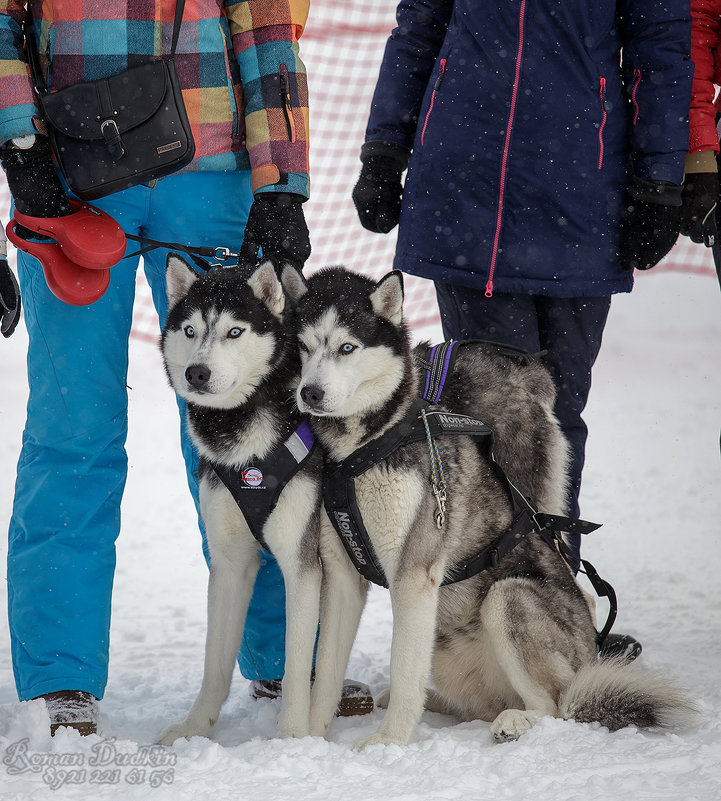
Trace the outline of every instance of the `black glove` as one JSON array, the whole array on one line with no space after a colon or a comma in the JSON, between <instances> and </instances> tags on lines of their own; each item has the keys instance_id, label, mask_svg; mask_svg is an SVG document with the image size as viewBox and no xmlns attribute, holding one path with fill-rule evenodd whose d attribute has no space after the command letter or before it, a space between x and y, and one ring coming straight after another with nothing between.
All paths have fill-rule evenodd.
<instances>
[{"instance_id":1,"label":"black glove","mask_svg":"<svg viewBox=\"0 0 721 801\"><path fill-rule=\"evenodd\" d=\"M46 136L37 135L34 145L27 149L14 149L10 142L0 149L0 161L6 173L8 186L15 202L15 206L21 213L35 217L61 217L71 213L69 201L53 165L49 142Z\"/></svg>"},{"instance_id":2,"label":"black glove","mask_svg":"<svg viewBox=\"0 0 721 801\"><path fill-rule=\"evenodd\" d=\"M260 248L264 258L272 257L280 261L291 261L301 269L309 256L311 249L308 229L301 204L306 199L299 194L280 192L262 192L255 195L250 211L240 252L241 258L250 261L256 261Z\"/></svg>"},{"instance_id":3,"label":"black glove","mask_svg":"<svg viewBox=\"0 0 721 801\"><path fill-rule=\"evenodd\" d=\"M9 337L14 331L19 321L21 308L20 290L16 279L5 258L0 256L0 331L5 338Z\"/></svg>"},{"instance_id":4,"label":"black glove","mask_svg":"<svg viewBox=\"0 0 721 801\"><path fill-rule=\"evenodd\" d=\"M623 222L620 249L620 263L624 270L638 269L643 270L652 268L670 251L678 238L681 222L681 186L662 181L648 181L637 179L627 189L627 200Z\"/></svg>"},{"instance_id":5,"label":"black glove","mask_svg":"<svg viewBox=\"0 0 721 801\"><path fill-rule=\"evenodd\" d=\"M718 235L715 211L719 198L719 187L718 174L712 172L686 173L682 194L682 208L680 233L690 238L693 242L702 243L707 247L712 247Z\"/></svg>"},{"instance_id":6,"label":"black glove","mask_svg":"<svg viewBox=\"0 0 721 801\"><path fill-rule=\"evenodd\" d=\"M397 144L380 141L371 141L364 144L361 150L361 160L363 164L359 179L352 192L352 197L362 226L368 230L378 233L388 233L398 224L400 216L402 191L401 177L408 164L410 154L407 148Z\"/></svg>"}]
</instances>

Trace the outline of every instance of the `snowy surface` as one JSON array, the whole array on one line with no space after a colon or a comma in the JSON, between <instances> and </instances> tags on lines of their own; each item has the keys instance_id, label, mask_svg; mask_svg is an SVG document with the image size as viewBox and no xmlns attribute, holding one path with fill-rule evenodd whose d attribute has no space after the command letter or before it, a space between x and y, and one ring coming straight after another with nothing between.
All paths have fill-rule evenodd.
<instances>
[{"instance_id":1,"label":"snowy surface","mask_svg":"<svg viewBox=\"0 0 721 801\"><path fill-rule=\"evenodd\" d=\"M273 740L277 702L250 700L247 683L238 673L211 740L196 738L170 749L147 749L165 725L185 715L200 685L204 646L206 571L177 447L177 414L155 347L134 339L131 345L130 472L124 503L114 601L110 679L101 707L100 734L86 739L65 730L51 740L42 702L17 703L11 670L4 590L0 607L0 799L85 798L269 801L325 799L411 801L502 799L545 801L710 801L721 798L721 509L721 298L714 278L660 273L640 276L634 294L615 298L586 416L590 431L582 506L585 517L605 524L584 542L584 554L617 589L620 606L617 630L632 632L644 642L643 665L664 670L688 689L702 711L697 726L680 734L645 733L629 728L613 734L597 726L547 719L515 743L493 744L487 722L460 723L449 717L426 713L408 748L376 746L359 755L351 744L378 725L382 712L360 719L335 720L328 741L313 738L291 741ZM22 324L11 340L0 340L3 369L0 396L0 525L4 530L11 511L13 478L24 418L26 335ZM379 691L387 685L391 619L387 592L372 590L348 673ZM3 534L0 559L4 576L6 542Z\"/></svg>"}]
</instances>

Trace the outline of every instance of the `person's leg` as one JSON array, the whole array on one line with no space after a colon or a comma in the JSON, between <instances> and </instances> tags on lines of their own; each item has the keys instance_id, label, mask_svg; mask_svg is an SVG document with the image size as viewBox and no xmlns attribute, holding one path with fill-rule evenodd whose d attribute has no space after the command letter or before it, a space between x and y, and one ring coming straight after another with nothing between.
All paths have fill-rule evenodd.
<instances>
[{"instance_id":1,"label":"person's leg","mask_svg":"<svg viewBox=\"0 0 721 801\"><path fill-rule=\"evenodd\" d=\"M481 339L520 347L533 354L540 351L540 342L536 309L532 295L508 295L495 292L492 298L487 298L483 291L446 284L436 283L436 292L444 337L458 340Z\"/></svg>"},{"instance_id":2,"label":"person's leg","mask_svg":"<svg viewBox=\"0 0 721 801\"><path fill-rule=\"evenodd\" d=\"M582 472L585 460L585 447L588 431L582 416L590 392L592 368L600 349L603 332L610 308L611 297L568 298L553 298L536 296L541 346L546 352L543 360L553 376L558 392L555 410L570 444L572 459L570 467L571 485L569 489L569 515L579 517L579 499Z\"/></svg>"},{"instance_id":3,"label":"person's leg","mask_svg":"<svg viewBox=\"0 0 721 801\"><path fill-rule=\"evenodd\" d=\"M553 376L558 392L555 410L571 448L570 485L567 514L579 517L578 501L584 457L587 429L581 415L587 400L591 382L591 369L599 351L603 331L610 306L610 297L592 298L554 298L541 296L496 294L487 299L482 292L438 283L436 287L444 336L460 339L486 339L522 347L531 352L543 352L542 360ZM578 569L580 554L580 534L569 537L573 553L574 570Z\"/></svg>"},{"instance_id":4,"label":"person's leg","mask_svg":"<svg viewBox=\"0 0 721 801\"><path fill-rule=\"evenodd\" d=\"M249 173L208 173L174 175L159 182L150 194L150 210L142 233L153 239L195 246L224 246L238 253L252 198ZM283 677L285 657L285 588L281 572L272 554L264 552L247 616L238 662L243 676L248 679L279 679ZM145 269L162 328L167 317L165 267L168 250L158 249L144 255ZM198 456L188 436L184 402L178 401L181 412L181 443L190 490L198 509ZM203 531L203 549L207 560L208 554Z\"/></svg>"},{"instance_id":5,"label":"person's leg","mask_svg":"<svg viewBox=\"0 0 721 801\"><path fill-rule=\"evenodd\" d=\"M123 260L111 270L111 284L102 299L81 308L64 304L49 292L39 262L18 251L18 268L29 340L28 361L29 398L9 533L8 564L8 610L13 664L18 694L22 701L60 690L81 690L101 699L107 679L111 596L115 563L114 543L120 527L120 502L126 478L127 462L124 448L127 426L127 345L131 319L137 260Z\"/></svg>"},{"instance_id":6,"label":"person's leg","mask_svg":"<svg viewBox=\"0 0 721 801\"><path fill-rule=\"evenodd\" d=\"M531 353L543 352L542 359L554 377L558 392L555 410L571 446L570 480L568 515L580 515L578 501L585 455L587 429L581 416L587 401L591 384L591 370L599 351L611 301L610 297L561 299L538 296L510 296L497 293L487 299L482 292L436 283L436 288L444 336L459 339L486 339L522 347ZM642 649L641 644L631 635L610 633L601 645L600 655L604 657L623 658L630 661L638 657ZM580 535L566 535L572 551L571 566L576 573L580 565Z\"/></svg>"}]
</instances>

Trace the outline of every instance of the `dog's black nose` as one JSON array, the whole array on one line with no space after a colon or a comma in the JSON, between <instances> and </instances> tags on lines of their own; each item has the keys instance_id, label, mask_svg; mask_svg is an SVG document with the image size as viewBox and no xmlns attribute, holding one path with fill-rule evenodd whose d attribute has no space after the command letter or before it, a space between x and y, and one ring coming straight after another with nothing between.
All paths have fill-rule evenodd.
<instances>
[{"instance_id":1,"label":"dog's black nose","mask_svg":"<svg viewBox=\"0 0 721 801\"><path fill-rule=\"evenodd\" d=\"M203 388L209 381L211 373L210 369L205 364L198 364L187 367L185 373L185 378L190 385L197 389Z\"/></svg>"},{"instance_id":2,"label":"dog's black nose","mask_svg":"<svg viewBox=\"0 0 721 801\"><path fill-rule=\"evenodd\" d=\"M312 408L317 407L323 400L325 393L320 387L312 385L307 385L302 387L300 392L301 398L306 405Z\"/></svg>"}]
</instances>

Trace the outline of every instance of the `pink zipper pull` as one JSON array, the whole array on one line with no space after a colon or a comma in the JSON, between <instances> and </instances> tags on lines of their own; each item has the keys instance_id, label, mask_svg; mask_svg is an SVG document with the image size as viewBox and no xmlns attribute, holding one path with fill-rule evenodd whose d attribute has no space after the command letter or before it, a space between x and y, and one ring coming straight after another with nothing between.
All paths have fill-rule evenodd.
<instances>
[{"instance_id":1,"label":"pink zipper pull","mask_svg":"<svg viewBox=\"0 0 721 801\"><path fill-rule=\"evenodd\" d=\"M492 278L489 278L486 285L485 290L485 297L489 298L492 297L493 293L493 282Z\"/></svg>"}]
</instances>

